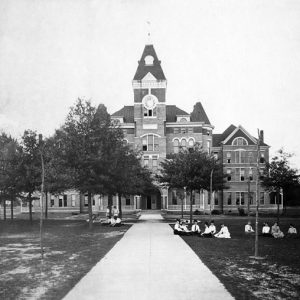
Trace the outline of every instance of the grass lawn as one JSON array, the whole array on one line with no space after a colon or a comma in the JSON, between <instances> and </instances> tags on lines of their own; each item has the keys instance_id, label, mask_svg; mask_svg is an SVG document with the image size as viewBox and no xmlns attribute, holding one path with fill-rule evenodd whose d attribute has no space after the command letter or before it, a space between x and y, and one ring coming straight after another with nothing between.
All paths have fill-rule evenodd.
<instances>
[{"instance_id":1,"label":"grass lawn","mask_svg":"<svg viewBox=\"0 0 300 300\"><path fill-rule=\"evenodd\" d=\"M117 228L102 226L99 224L94 224L93 230L89 232L87 223L83 220L64 220L50 219L45 221L44 238L44 258L41 262L39 232L39 221L35 219L32 226L29 221L21 218L13 221L0 221L0 299L61 299L94 265L108 252L130 227L129 223Z\"/></svg>"},{"instance_id":2,"label":"grass lawn","mask_svg":"<svg viewBox=\"0 0 300 300\"><path fill-rule=\"evenodd\" d=\"M254 253L254 235L248 236L244 234L244 226L250 219L254 228L255 218L241 217L213 216L218 231L222 221L228 226L232 239L220 239L216 238L208 239L191 236L182 237L207 266L219 279L233 296L237 299L300 299L300 238L299 234L300 226L300 218L281 218L280 223L281 230L286 233L290 223L294 224L298 230L298 234L296 239L287 238L279 239L259 237L259 249L258 254L265 259L257 260L250 258ZM262 223L266 221L271 225L274 223L275 218L260 218L259 225L259 232L261 232ZM209 216L197 216L202 222L200 228L204 229L204 222Z\"/></svg>"}]
</instances>

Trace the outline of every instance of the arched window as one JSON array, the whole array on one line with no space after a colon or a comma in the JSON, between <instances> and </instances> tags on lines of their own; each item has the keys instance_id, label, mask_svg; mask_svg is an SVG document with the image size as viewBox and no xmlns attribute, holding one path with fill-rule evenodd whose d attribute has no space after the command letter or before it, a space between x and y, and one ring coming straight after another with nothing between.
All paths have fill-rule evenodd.
<instances>
[{"instance_id":1,"label":"arched window","mask_svg":"<svg viewBox=\"0 0 300 300\"><path fill-rule=\"evenodd\" d=\"M157 136L152 134L148 134L142 138L142 147L143 151L159 151L158 137Z\"/></svg>"},{"instance_id":2,"label":"arched window","mask_svg":"<svg viewBox=\"0 0 300 300\"><path fill-rule=\"evenodd\" d=\"M173 141L174 153L178 153L179 151L179 141L180 140L176 139Z\"/></svg>"},{"instance_id":3,"label":"arched window","mask_svg":"<svg viewBox=\"0 0 300 300\"><path fill-rule=\"evenodd\" d=\"M149 55L148 54L145 58L145 64L148 65L153 65L154 60L153 56Z\"/></svg>"},{"instance_id":4,"label":"arched window","mask_svg":"<svg viewBox=\"0 0 300 300\"><path fill-rule=\"evenodd\" d=\"M195 146L194 145L194 141L191 137L188 142L188 146L191 147Z\"/></svg>"},{"instance_id":5,"label":"arched window","mask_svg":"<svg viewBox=\"0 0 300 300\"><path fill-rule=\"evenodd\" d=\"M232 143L232 145L237 146L244 146L248 145L248 143L246 139L242 137L238 137L234 139Z\"/></svg>"}]
</instances>

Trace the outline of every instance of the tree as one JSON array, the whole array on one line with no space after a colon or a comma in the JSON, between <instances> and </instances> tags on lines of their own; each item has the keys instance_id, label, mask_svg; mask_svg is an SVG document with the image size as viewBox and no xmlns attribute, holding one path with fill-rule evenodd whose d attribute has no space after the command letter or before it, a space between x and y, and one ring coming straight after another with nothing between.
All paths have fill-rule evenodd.
<instances>
[{"instance_id":1,"label":"tree","mask_svg":"<svg viewBox=\"0 0 300 300\"><path fill-rule=\"evenodd\" d=\"M147 168L142 167L139 153L133 151L127 144L126 146L122 141L115 150L114 157L114 162L111 169L110 178L111 183L109 185L110 189L110 193L118 194L118 203L120 213L120 217L122 217L122 208L121 197L127 195L142 194L146 192L146 190L154 189L152 182L151 173Z\"/></svg>"},{"instance_id":2,"label":"tree","mask_svg":"<svg viewBox=\"0 0 300 300\"><path fill-rule=\"evenodd\" d=\"M298 170L290 167L289 162L289 158L292 157L292 154L284 152L283 149L280 149L277 155L273 157L270 163L267 162L261 179L262 181L262 185L270 192L276 192L277 214L277 220L279 223L279 200L280 190L282 189L284 195L284 191L292 186L296 186L299 185L299 179ZM284 199L282 199L284 204Z\"/></svg>"},{"instance_id":3,"label":"tree","mask_svg":"<svg viewBox=\"0 0 300 300\"><path fill-rule=\"evenodd\" d=\"M4 214L4 219L6 219L6 200L9 199L11 204L11 219L13 219L13 204L17 196L19 196L19 192L17 188L18 176L17 172L19 161L19 145L17 141L10 136L3 132L0 136L0 199L3 204Z\"/></svg>"},{"instance_id":4,"label":"tree","mask_svg":"<svg viewBox=\"0 0 300 300\"><path fill-rule=\"evenodd\" d=\"M73 170L73 175L72 185L82 193L88 193L89 228L92 228L92 195L97 194L103 194L107 188L107 184L110 182L109 177L111 166L113 163L115 149L122 138L122 132L116 129L110 118L104 105L100 105L97 109L88 101L79 99L71 109L63 126L60 133L61 139L61 152L68 168Z\"/></svg>"},{"instance_id":5,"label":"tree","mask_svg":"<svg viewBox=\"0 0 300 300\"><path fill-rule=\"evenodd\" d=\"M186 189L186 190L190 195L190 222L192 222L192 196L195 191L199 191L202 189L209 191L211 186L210 177L212 170L215 170L212 174L213 178L212 190L218 190L224 187L224 176L221 165L212 157L197 145L194 147L186 150L182 149L179 153L170 155L167 159L160 164L162 168L161 173L158 177L159 181L163 183L167 183L169 187L174 188Z\"/></svg>"},{"instance_id":6,"label":"tree","mask_svg":"<svg viewBox=\"0 0 300 300\"><path fill-rule=\"evenodd\" d=\"M38 136L36 132L31 130L25 130L25 131L22 137L20 156L20 163L18 169L18 177L19 179L17 185L19 190L26 194L25 199L29 204L29 213L30 221L32 224L32 201L39 198L33 195L36 191L40 190L41 184L41 171L42 173L41 164L39 141Z\"/></svg>"}]
</instances>

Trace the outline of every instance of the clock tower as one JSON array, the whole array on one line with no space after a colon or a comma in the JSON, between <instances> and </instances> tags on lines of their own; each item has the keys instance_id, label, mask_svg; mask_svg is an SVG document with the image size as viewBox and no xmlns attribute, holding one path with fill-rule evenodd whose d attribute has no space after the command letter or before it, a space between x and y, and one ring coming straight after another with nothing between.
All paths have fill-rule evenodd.
<instances>
[{"instance_id":1,"label":"clock tower","mask_svg":"<svg viewBox=\"0 0 300 300\"><path fill-rule=\"evenodd\" d=\"M134 118L136 134L135 135L135 144L140 146L143 151L144 164L154 169L158 166L160 161L166 157L166 137L165 133L166 111L166 91L167 81L161 66L161 62L157 56L153 45L146 45L143 52L133 79L132 84L134 95Z\"/></svg>"}]
</instances>

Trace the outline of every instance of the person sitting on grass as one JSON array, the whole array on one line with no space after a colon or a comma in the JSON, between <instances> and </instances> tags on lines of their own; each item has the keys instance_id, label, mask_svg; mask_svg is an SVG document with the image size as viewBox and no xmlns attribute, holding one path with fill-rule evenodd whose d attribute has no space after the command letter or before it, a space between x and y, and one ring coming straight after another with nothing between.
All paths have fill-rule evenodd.
<instances>
[{"instance_id":1,"label":"person sitting on grass","mask_svg":"<svg viewBox=\"0 0 300 300\"><path fill-rule=\"evenodd\" d=\"M182 230L180 227L180 220L178 219L176 219L176 222L174 228L174 234L177 235L181 235L179 234L183 231Z\"/></svg>"},{"instance_id":2,"label":"person sitting on grass","mask_svg":"<svg viewBox=\"0 0 300 300\"><path fill-rule=\"evenodd\" d=\"M213 235L211 231L211 229L208 223L209 222L205 222L205 227L204 232L200 235L203 237L208 238L212 238L213 236Z\"/></svg>"},{"instance_id":3,"label":"person sitting on grass","mask_svg":"<svg viewBox=\"0 0 300 300\"><path fill-rule=\"evenodd\" d=\"M113 220L114 218L114 223L110 225L112 226L115 227L120 227L121 225L121 219L119 217L115 216L114 216Z\"/></svg>"},{"instance_id":4,"label":"person sitting on grass","mask_svg":"<svg viewBox=\"0 0 300 300\"><path fill-rule=\"evenodd\" d=\"M185 234L187 235L191 234L191 231L189 230L185 220L184 220L180 223L180 227Z\"/></svg>"},{"instance_id":5,"label":"person sitting on grass","mask_svg":"<svg viewBox=\"0 0 300 300\"><path fill-rule=\"evenodd\" d=\"M201 231L199 225L198 226L198 221L195 219L193 224L191 230L194 235L200 235Z\"/></svg>"},{"instance_id":6,"label":"person sitting on grass","mask_svg":"<svg viewBox=\"0 0 300 300\"><path fill-rule=\"evenodd\" d=\"M209 228L212 235L214 235L216 232L216 227L213 220L211 220L210 223Z\"/></svg>"},{"instance_id":7,"label":"person sitting on grass","mask_svg":"<svg viewBox=\"0 0 300 300\"><path fill-rule=\"evenodd\" d=\"M221 229L218 233L217 232L214 236L218 238L231 238L228 228L228 227L223 224L221 224Z\"/></svg>"},{"instance_id":8,"label":"person sitting on grass","mask_svg":"<svg viewBox=\"0 0 300 300\"><path fill-rule=\"evenodd\" d=\"M293 224L290 224L287 234L287 237L295 237L297 234L297 230L294 226Z\"/></svg>"},{"instance_id":9,"label":"person sitting on grass","mask_svg":"<svg viewBox=\"0 0 300 300\"><path fill-rule=\"evenodd\" d=\"M245 226L245 232L246 234L250 234L255 232L252 227L251 224L251 223L249 220L248 222Z\"/></svg>"},{"instance_id":10,"label":"person sitting on grass","mask_svg":"<svg viewBox=\"0 0 300 300\"><path fill-rule=\"evenodd\" d=\"M265 223L264 224L262 228L262 235L266 237L272 237L272 234L270 232L270 227L267 222Z\"/></svg>"},{"instance_id":11,"label":"person sitting on grass","mask_svg":"<svg viewBox=\"0 0 300 300\"><path fill-rule=\"evenodd\" d=\"M271 229L271 233L274 238L283 238L284 236L283 232L279 229L281 228L279 227L277 222L275 222Z\"/></svg>"}]
</instances>

